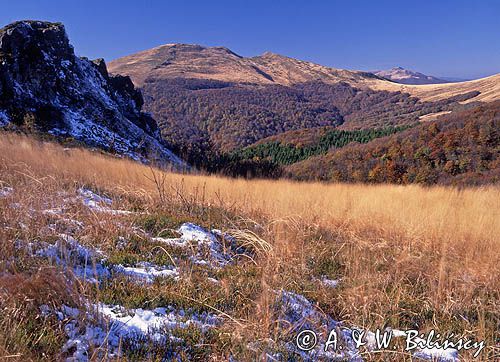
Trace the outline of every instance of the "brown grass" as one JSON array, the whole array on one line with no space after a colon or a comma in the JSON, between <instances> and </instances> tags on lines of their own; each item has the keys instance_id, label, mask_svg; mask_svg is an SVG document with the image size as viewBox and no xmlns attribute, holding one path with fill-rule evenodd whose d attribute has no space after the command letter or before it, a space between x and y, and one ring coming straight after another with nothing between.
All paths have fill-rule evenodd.
<instances>
[{"instance_id":1,"label":"brown grass","mask_svg":"<svg viewBox=\"0 0 500 362\"><path fill-rule=\"evenodd\" d=\"M243 218L230 221L238 228L248 224L247 218L253 218L260 223L258 234L253 231L238 235L267 256L258 258L260 286L254 300L255 309L237 320L246 320L247 327L235 326L234 333L264 339L275 334L271 313L270 291L278 289L296 290L317 302L319 307L334 316L359 326L404 328L418 326L422 329L452 330L460 335L468 334L489 341L488 353L492 357L494 345L499 338L500 306L500 188L494 186L459 190L455 188L381 185L377 186L336 184L304 183L281 181L229 179L215 176L186 175L164 172L127 160L122 160L80 149L64 149L57 145L37 142L24 137L2 134L0 140L0 182L17 190L30 189L31 194L24 194L25 200L36 199L35 194L86 184L114 194L126 195L153 209L162 210L167 204L185 208L185 215L196 213L196 205L227 210L227 214L240 214ZM310 284L310 275L318 277L325 274L342 280L340 287L332 292ZM95 230L96 235L105 235L107 230Z\"/></svg>"},{"instance_id":2,"label":"brown grass","mask_svg":"<svg viewBox=\"0 0 500 362\"><path fill-rule=\"evenodd\" d=\"M403 93L407 93L424 101L437 101L473 91L480 91L479 95L468 100L462 103L476 102L474 101L487 102L498 100L500 89L500 74L496 74L491 76L473 80L454 83L414 85L408 85L385 81L375 80L371 80L366 82L369 87L376 90L399 91Z\"/></svg>"},{"instance_id":3,"label":"brown grass","mask_svg":"<svg viewBox=\"0 0 500 362\"><path fill-rule=\"evenodd\" d=\"M484 247L490 250L498 248L500 229L500 188L495 186L461 190L447 187L425 188L418 186L322 184L318 183L300 183L284 181L229 179L215 176L185 175L170 173L162 173L167 190L173 193L182 192L186 198L202 193L206 203L214 204L222 201L248 213L261 212L273 220L296 216L305 222L327 227L349 225L356 228L373 227L388 233L398 232L411 239L424 242L434 241L459 245L467 244L474 249ZM80 149L63 149L59 146L47 143L43 144L22 137L2 135L0 142L0 159L4 167L13 171L12 176L23 174L34 179L52 177L62 180L71 180L99 186L111 190L122 190L156 197L157 188L152 176L161 172L128 160L119 160ZM480 262L488 262L490 255Z\"/></svg>"}]
</instances>

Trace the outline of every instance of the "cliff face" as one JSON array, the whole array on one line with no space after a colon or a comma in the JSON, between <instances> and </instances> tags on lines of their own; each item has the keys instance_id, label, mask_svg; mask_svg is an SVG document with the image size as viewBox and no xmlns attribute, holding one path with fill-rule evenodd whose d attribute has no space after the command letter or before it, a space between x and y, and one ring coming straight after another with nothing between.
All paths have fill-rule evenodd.
<instances>
[{"instance_id":1,"label":"cliff face","mask_svg":"<svg viewBox=\"0 0 500 362\"><path fill-rule=\"evenodd\" d=\"M102 59L92 61L76 56L62 24L37 21L20 21L0 29L0 126L18 128L36 132L46 132L56 136L71 137L93 147L97 147L142 161L148 160L163 163L183 164L180 160L165 147L155 120L141 111L143 100L140 91L135 88L129 77L108 75L106 65Z\"/></svg>"}]
</instances>

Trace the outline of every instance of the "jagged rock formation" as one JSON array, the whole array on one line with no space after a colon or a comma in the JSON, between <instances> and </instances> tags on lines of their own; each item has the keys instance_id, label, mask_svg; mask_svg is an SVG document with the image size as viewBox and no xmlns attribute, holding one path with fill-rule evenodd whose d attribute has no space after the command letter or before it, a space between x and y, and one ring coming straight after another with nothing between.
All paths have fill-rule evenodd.
<instances>
[{"instance_id":1,"label":"jagged rock formation","mask_svg":"<svg viewBox=\"0 0 500 362\"><path fill-rule=\"evenodd\" d=\"M143 99L140 91L136 89L129 77L108 74L106 65L102 59L92 61L76 56L62 24L37 21L19 21L0 29L0 126L23 129L28 131L49 133L55 136L75 139L88 145L143 161L154 161L161 164L172 163L180 166L184 163L168 150L162 140L155 120L141 111Z\"/></svg>"}]
</instances>

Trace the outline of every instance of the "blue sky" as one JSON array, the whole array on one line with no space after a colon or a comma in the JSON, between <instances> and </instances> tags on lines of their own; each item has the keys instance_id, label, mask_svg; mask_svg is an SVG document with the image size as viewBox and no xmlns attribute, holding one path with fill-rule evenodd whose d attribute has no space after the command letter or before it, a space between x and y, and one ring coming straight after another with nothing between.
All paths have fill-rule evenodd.
<instances>
[{"instance_id":1,"label":"blue sky","mask_svg":"<svg viewBox=\"0 0 500 362\"><path fill-rule=\"evenodd\" d=\"M344 1L282 0L252 1L227 0L183 1L157 0L87 1L0 0L0 21L3 25L19 19L36 19L64 22L78 54L92 58L103 57L108 60L162 44L177 42L225 46L244 56L256 55L269 51L338 68L369 70L382 69L399 66L438 76L471 78L484 76L500 72L500 1L493 0L419 1L364 1L358 0Z\"/></svg>"}]
</instances>

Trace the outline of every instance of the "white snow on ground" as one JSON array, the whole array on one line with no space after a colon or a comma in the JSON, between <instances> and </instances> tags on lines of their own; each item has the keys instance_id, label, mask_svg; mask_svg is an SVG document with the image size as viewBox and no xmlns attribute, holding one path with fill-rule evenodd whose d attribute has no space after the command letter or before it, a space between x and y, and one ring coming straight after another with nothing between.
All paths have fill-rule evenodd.
<instances>
[{"instance_id":1,"label":"white snow on ground","mask_svg":"<svg viewBox=\"0 0 500 362\"><path fill-rule=\"evenodd\" d=\"M14 189L11 187L3 187L1 188L0 189L0 197L6 197L13 193Z\"/></svg>"},{"instance_id":2,"label":"white snow on ground","mask_svg":"<svg viewBox=\"0 0 500 362\"><path fill-rule=\"evenodd\" d=\"M128 215L133 213L127 210L116 210L109 207L112 203L112 200L109 198L101 196L88 189L84 188L81 188L77 191L82 198L83 203L89 208L97 212L109 213L113 215Z\"/></svg>"},{"instance_id":3,"label":"white snow on ground","mask_svg":"<svg viewBox=\"0 0 500 362\"><path fill-rule=\"evenodd\" d=\"M179 275L176 269L170 266L164 267L149 263L143 262L133 267L118 265L107 267L103 263L107 257L101 251L91 249L81 245L77 240L70 236L65 234L61 234L59 239L55 244L49 245L39 250L36 255L42 257L47 257L55 261L56 264L71 268L75 276L90 283L99 283L100 280L111 277L111 271L129 276L135 280L150 283L157 277L171 277L178 279Z\"/></svg>"},{"instance_id":4,"label":"white snow on ground","mask_svg":"<svg viewBox=\"0 0 500 362\"><path fill-rule=\"evenodd\" d=\"M295 344L295 341L286 343L285 348L300 355L303 360L308 361L315 361L319 359L338 360L348 360L354 362L360 362L362 359L355 348L351 335L351 331L346 328L341 328L341 324L322 312L318 311L310 301L302 295L287 291L282 291L279 296L280 300L280 308L279 312L280 318L283 322L283 327L293 335L303 330L309 329L314 330L318 333L323 332L323 338L319 338L318 345L313 349L307 352L298 349ZM324 350L327 334L331 329L340 329L342 333L339 337L339 345L343 346L342 350L338 349L335 352L332 347L325 352Z\"/></svg>"},{"instance_id":5,"label":"white snow on ground","mask_svg":"<svg viewBox=\"0 0 500 362\"><path fill-rule=\"evenodd\" d=\"M451 348L446 349L430 348L421 349L413 354L416 357L427 360L439 362L459 362L458 355L458 350Z\"/></svg>"},{"instance_id":6,"label":"white snow on ground","mask_svg":"<svg viewBox=\"0 0 500 362\"><path fill-rule=\"evenodd\" d=\"M412 355L418 358L426 360L430 360L440 362L459 362L458 354L458 350L454 348L441 349L435 348L424 348L417 351ZM403 331L395 329L392 330L394 337L406 337L407 334ZM415 337L414 339L418 344L419 342L426 343L423 339L419 337Z\"/></svg>"},{"instance_id":7,"label":"white snow on ground","mask_svg":"<svg viewBox=\"0 0 500 362\"><path fill-rule=\"evenodd\" d=\"M79 195L83 197L84 198L83 200L84 204L91 208L103 204L111 205L113 201L109 198L101 196L88 189L84 188L80 188L78 191Z\"/></svg>"},{"instance_id":8,"label":"white snow on ground","mask_svg":"<svg viewBox=\"0 0 500 362\"><path fill-rule=\"evenodd\" d=\"M313 304L302 295L286 291L281 292L281 318L289 323L288 328L293 331L296 327L296 331L310 329L320 332L324 330L328 331L340 326L341 324L314 308ZM317 347L308 352L301 351L295 348L294 344L287 344L286 347L301 355L304 360L309 361L316 360L319 358L324 358L338 360L339 358L346 359L350 361L363 361L356 348L351 335L353 329L342 327L342 338L345 346L344 351L336 353L328 351L324 353L324 343L319 342ZM422 348L413 353L414 357L421 359L439 362L459 362L458 350L454 348L443 349L435 348ZM367 347L372 350L375 345L375 334L368 330L365 337L368 343ZM406 332L398 330L392 330L394 337L406 337ZM419 342L426 343L423 339L415 337L415 342Z\"/></svg>"},{"instance_id":9,"label":"white snow on ground","mask_svg":"<svg viewBox=\"0 0 500 362\"><path fill-rule=\"evenodd\" d=\"M100 304L97 307L98 312L109 319L110 323L112 324L111 328L119 327L121 336L132 336L138 333L144 334L162 329L185 328L193 324L200 328L203 331L215 326L221 321L217 316L206 312L201 314L195 313L190 314L183 310L177 310L172 307L163 307L150 310L139 308L140 309L125 310L123 307ZM154 338L163 338L161 333L155 333Z\"/></svg>"},{"instance_id":10,"label":"white snow on ground","mask_svg":"<svg viewBox=\"0 0 500 362\"><path fill-rule=\"evenodd\" d=\"M140 279L148 283L152 283L156 277L171 277L177 280L179 277L178 271L173 267L159 267L153 264L145 262L140 262L137 266L133 267L118 265L113 266L113 271L135 278Z\"/></svg>"},{"instance_id":11,"label":"white snow on ground","mask_svg":"<svg viewBox=\"0 0 500 362\"><path fill-rule=\"evenodd\" d=\"M88 325L83 328L85 332L81 332L77 321L73 320L67 324L64 329L68 339L62 348L62 352L66 354L73 350L71 357L66 358L66 362L84 362L89 361L89 350L91 346L93 347L104 346L106 343L108 338L108 334L105 329L96 326ZM108 357L114 357L116 352L112 351L107 352Z\"/></svg>"},{"instance_id":12,"label":"white snow on ground","mask_svg":"<svg viewBox=\"0 0 500 362\"><path fill-rule=\"evenodd\" d=\"M52 208L50 209L46 209L42 211L42 214L47 215L59 216L60 215L63 213L63 209L61 208Z\"/></svg>"},{"instance_id":13,"label":"white snow on ground","mask_svg":"<svg viewBox=\"0 0 500 362\"><path fill-rule=\"evenodd\" d=\"M178 310L172 307L163 307L150 310L140 308L127 310L122 307L103 304L89 306L91 310L100 317L97 320L84 326L77 319L79 312L72 309L55 312L60 320L71 319L66 325L65 330L68 340L63 347L63 353L74 352L66 361L89 361L89 349L92 347L107 351L106 355L100 357L106 358L118 357L124 340L128 340L132 346L140 347L145 338L161 345L169 340L175 342L183 342L179 338L172 336L171 331L176 328L185 328L192 325L197 327L203 332L218 325L221 321L219 317L209 313L189 313L182 309ZM46 307L41 313L46 313L50 308Z\"/></svg>"},{"instance_id":14,"label":"white snow on ground","mask_svg":"<svg viewBox=\"0 0 500 362\"><path fill-rule=\"evenodd\" d=\"M186 247L192 242L197 242L198 246L198 252L195 256L191 257L191 261L196 264L203 265L208 265L218 267L224 266L232 262L238 253L234 238L216 229L209 231L198 225L191 223L184 223L176 231L182 235L178 238L163 238L157 237L152 240L165 243L169 245L180 247ZM203 251L208 249L209 255L208 260L203 257ZM219 239L224 239L228 245L223 245Z\"/></svg>"},{"instance_id":15,"label":"white snow on ground","mask_svg":"<svg viewBox=\"0 0 500 362\"><path fill-rule=\"evenodd\" d=\"M334 288L337 287L340 281L341 280L335 279L337 280L328 279L327 277L323 276L321 279L322 284L330 288Z\"/></svg>"},{"instance_id":16,"label":"white snow on ground","mask_svg":"<svg viewBox=\"0 0 500 362\"><path fill-rule=\"evenodd\" d=\"M185 240L193 241L197 241L200 243L217 243L218 241L216 237L211 233L206 230L200 226L190 223L184 223L177 231L182 234L181 238Z\"/></svg>"},{"instance_id":17,"label":"white snow on ground","mask_svg":"<svg viewBox=\"0 0 500 362\"><path fill-rule=\"evenodd\" d=\"M65 213L65 209L58 207L54 208L53 208L42 210L42 214L56 217L57 219L73 226L80 229L84 227L84 225L81 221L69 218L64 217Z\"/></svg>"},{"instance_id":18,"label":"white snow on ground","mask_svg":"<svg viewBox=\"0 0 500 362\"><path fill-rule=\"evenodd\" d=\"M133 349L148 341L162 345L167 342L181 343L182 339L172 336L172 329L194 326L204 332L219 325L222 321L218 316L207 312L198 313L168 306L151 309L126 309L118 305L96 304L88 304L89 312L82 316L78 309L64 306L59 310L53 310L44 304L40 308L42 316L47 316L53 313L62 321L66 321L65 330L68 339L61 350L72 355L66 361L88 361L90 348L99 348L101 352L98 356L105 359L121 356L124 340ZM281 308L280 313L281 320L286 322L283 327L292 334L300 330L311 329L317 332L326 331L335 328L343 333L339 336L339 342L343 349L335 351L331 350L324 352L324 341L319 343L312 351L299 351L293 342L284 343L285 348L299 355L303 361L327 360L359 362L363 361L359 353L355 348L351 336L352 330L341 326L341 324L316 309L313 304L302 295L286 291L280 293ZM458 352L454 349L441 350L436 348L418 350L413 356L422 359L443 362L458 362ZM282 360L282 355L278 352L269 352L273 360ZM393 329L393 337L403 337L406 333ZM372 332L368 332L366 337L368 342L375 337ZM320 332L319 336L325 336ZM98 315L97 319L92 317Z\"/></svg>"},{"instance_id":19,"label":"white snow on ground","mask_svg":"<svg viewBox=\"0 0 500 362\"><path fill-rule=\"evenodd\" d=\"M0 127L3 127L7 125L10 121L8 116L5 111L1 110L0 111Z\"/></svg>"},{"instance_id":20,"label":"white snow on ground","mask_svg":"<svg viewBox=\"0 0 500 362\"><path fill-rule=\"evenodd\" d=\"M167 238L159 237L155 237L151 240L158 242L164 243L171 246L183 248L188 246L189 241L182 238Z\"/></svg>"},{"instance_id":21,"label":"white snow on ground","mask_svg":"<svg viewBox=\"0 0 500 362\"><path fill-rule=\"evenodd\" d=\"M36 253L36 256L47 257L55 261L56 264L72 268L74 275L79 278L92 283L98 283L99 279L109 277L111 272L100 262L104 259L104 255L100 251L87 248L83 246L75 239L71 235L61 234L59 240L54 244L47 246Z\"/></svg>"}]
</instances>

